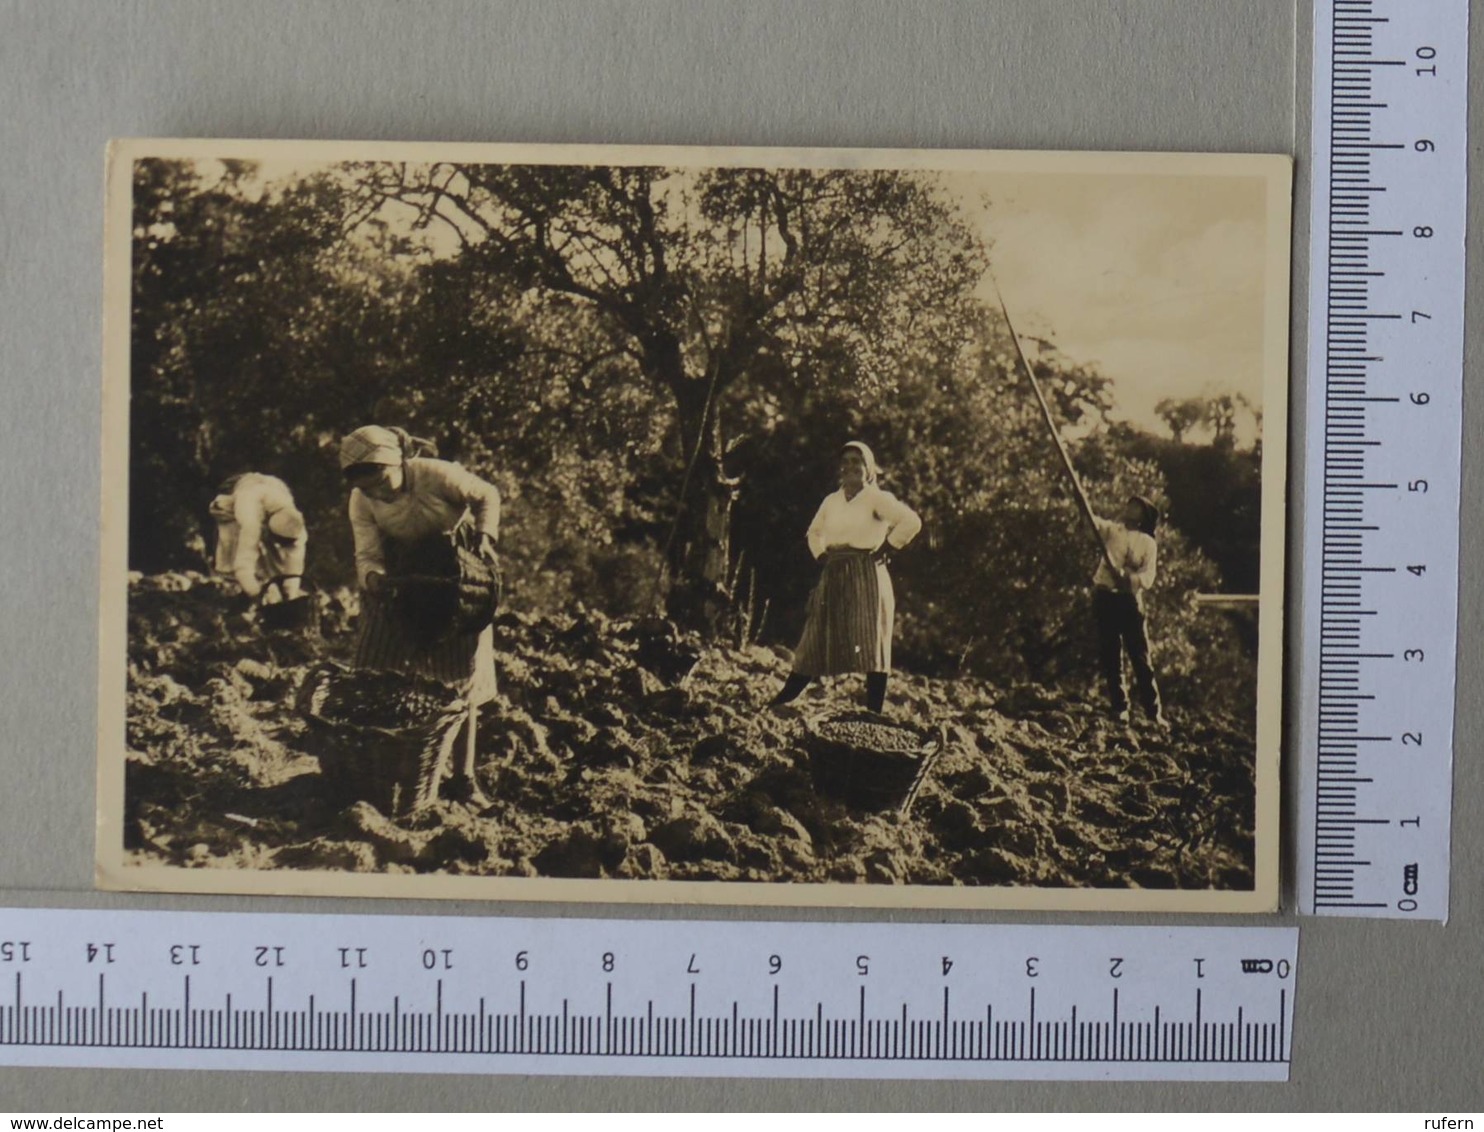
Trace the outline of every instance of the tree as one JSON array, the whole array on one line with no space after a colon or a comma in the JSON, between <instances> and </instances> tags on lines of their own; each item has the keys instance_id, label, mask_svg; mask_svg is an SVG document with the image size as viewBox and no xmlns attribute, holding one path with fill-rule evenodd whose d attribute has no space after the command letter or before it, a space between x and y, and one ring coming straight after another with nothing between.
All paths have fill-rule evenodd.
<instances>
[{"instance_id":1,"label":"tree","mask_svg":"<svg viewBox=\"0 0 1484 1132\"><path fill-rule=\"evenodd\" d=\"M1207 417L1207 406L1204 398L1164 398L1155 405L1155 411L1165 422L1177 443L1183 443L1186 434L1192 429L1204 423Z\"/></svg>"},{"instance_id":2,"label":"tree","mask_svg":"<svg viewBox=\"0 0 1484 1132\"><path fill-rule=\"evenodd\" d=\"M717 169L440 165L358 165L345 171L364 220L401 207L414 210L413 227L445 243L451 264L470 281L505 279L534 315L566 314L549 324L557 328L579 320L591 334L530 343L535 352L567 352L550 380L581 371L598 403L635 376L668 399L673 425L667 444L676 517L664 542L671 613L714 629L725 603L733 510L741 484L732 461L739 447L769 427L780 402L794 400L816 382L863 390L889 389L904 370L965 341L971 291L983 272L984 250L976 232L936 193L930 177L897 171Z\"/></svg>"},{"instance_id":3,"label":"tree","mask_svg":"<svg viewBox=\"0 0 1484 1132\"><path fill-rule=\"evenodd\" d=\"M1243 395L1239 393L1185 398L1164 398L1155 405L1155 412L1163 419L1170 430L1176 443L1185 443L1187 434L1197 428L1209 430L1212 445L1230 450L1236 446L1236 437L1239 415L1244 412L1251 416L1256 433L1260 436L1262 419L1261 412Z\"/></svg>"},{"instance_id":4,"label":"tree","mask_svg":"<svg viewBox=\"0 0 1484 1132\"><path fill-rule=\"evenodd\" d=\"M253 163L155 160L138 161L135 168L131 360L130 562L136 569L155 570L200 564L189 545L202 526L214 485L228 474L255 469L286 477L312 521L344 514L343 486L326 448L404 377L409 365L403 339L395 330L410 284L405 266L375 255L368 243L348 240L336 221L342 210L338 186L323 176L299 177L279 187L265 185ZM348 547L316 539L315 561L323 565L345 557ZM343 522L327 527L344 543Z\"/></svg>"}]
</instances>

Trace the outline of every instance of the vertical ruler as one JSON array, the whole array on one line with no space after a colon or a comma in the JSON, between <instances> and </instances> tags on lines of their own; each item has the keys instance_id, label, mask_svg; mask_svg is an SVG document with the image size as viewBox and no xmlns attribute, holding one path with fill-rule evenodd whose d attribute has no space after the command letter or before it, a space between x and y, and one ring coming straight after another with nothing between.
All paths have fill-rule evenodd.
<instances>
[{"instance_id":1,"label":"vertical ruler","mask_svg":"<svg viewBox=\"0 0 1484 1132\"><path fill-rule=\"evenodd\" d=\"M1307 466L1302 621L1302 791L1298 878L1303 912L1445 920L1447 915L1458 559L1466 180L1467 0L1315 0Z\"/></svg>"},{"instance_id":2,"label":"vertical ruler","mask_svg":"<svg viewBox=\"0 0 1484 1132\"><path fill-rule=\"evenodd\" d=\"M372 1072L524 1073L656 1076L1285 1080L1290 1062L1298 931L1293 928L1178 928L361 916L0 909L0 1064Z\"/></svg>"}]
</instances>

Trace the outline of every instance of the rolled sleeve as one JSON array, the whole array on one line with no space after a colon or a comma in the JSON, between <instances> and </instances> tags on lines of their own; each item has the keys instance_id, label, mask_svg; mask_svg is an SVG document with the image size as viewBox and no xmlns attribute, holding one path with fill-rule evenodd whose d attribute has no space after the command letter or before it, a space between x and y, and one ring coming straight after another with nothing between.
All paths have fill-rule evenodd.
<instances>
[{"instance_id":1,"label":"rolled sleeve","mask_svg":"<svg viewBox=\"0 0 1484 1132\"><path fill-rule=\"evenodd\" d=\"M446 499L467 508L478 533L498 539L501 514L501 495L496 487L458 464L440 461L429 461L438 492Z\"/></svg>"},{"instance_id":2,"label":"rolled sleeve","mask_svg":"<svg viewBox=\"0 0 1484 1132\"><path fill-rule=\"evenodd\" d=\"M902 549L916 537L922 528L922 521L915 511L890 493L882 492L878 505L878 514L888 525L887 542L895 549Z\"/></svg>"},{"instance_id":3,"label":"rolled sleeve","mask_svg":"<svg viewBox=\"0 0 1484 1132\"><path fill-rule=\"evenodd\" d=\"M826 544L825 532L829 502L828 497L819 507L806 533L806 539L809 550L812 556L817 559L825 552Z\"/></svg>"},{"instance_id":4,"label":"rolled sleeve","mask_svg":"<svg viewBox=\"0 0 1484 1132\"><path fill-rule=\"evenodd\" d=\"M1151 540L1138 562L1130 562L1130 568L1128 572L1130 587L1135 593L1146 591L1152 588L1155 582L1157 566L1157 545Z\"/></svg>"},{"instance_id":5,"label":"rolled sleeve","mask_svg":"<svg viewBox=\"0 0 1484 1132\"><path fill-rule=\"evenodd\" d=\"M263 536L263 508L258 498L239 496L234 502L234 512L239 528L238 541L233 562L234 577L242 590L248 597L256 597L261 589L258 573L261 551L260 546Z\"/></svg>"},{"instance_id":6,"label":"rolled sleeve","mask_svg":"<svg viewBox=\"0 0 1484 1132\"><path fill-rule=\"evenodd\" d=\"M385 573L385 562L383 536L375 520L369 500L359 489L351 492L349 514L354 541L356 570L358 582L364 587L368 575L373 572Z\"/></svg>"}]
</instances>

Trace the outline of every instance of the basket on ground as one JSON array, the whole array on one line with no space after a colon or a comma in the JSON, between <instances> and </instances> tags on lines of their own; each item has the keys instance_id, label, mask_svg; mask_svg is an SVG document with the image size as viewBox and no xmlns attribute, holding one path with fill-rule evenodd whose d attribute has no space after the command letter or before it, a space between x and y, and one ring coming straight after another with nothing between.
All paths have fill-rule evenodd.
<instances>
[{"instance_id":1,"label":"basket on ground","mask_svg":"<svg viewBox=\"0 0 1484 1132\"><path fill-rule=\"evenodd\" d=\"M313 594L305 594L295 598L259 604L257 612L258 623L264 631L277 632L300 632L308 634L318 633L319 627L319 608Z\"/></svg>"},{"instance_id":2,"label":"basket on ground","mask_svg":"<svg viewBox=\"0 0 1484 1132\"><path fill-rule=\"evenodd\" d=\"M450 706L451 692L436 682L398 674L355 670L327 662L312 673L300 692L299 707L311 727L313 750L320 763L326 800L337 806L365 800L391 816L407 813L421 803L449 730L444 724L444 713Z\"/></svg>"},{"instance_id":3,"label":"basket on ground","mask_svg":"<svg viewBox=\"0 0 1484 1132\"><path fill-rule=\"evenodd\" d=\"M811 770L817 789L861 808L884 809L894 807L905 813L945 744L941 730L928 730L890 721L871 713L852 713L804 719L804 745L809 754Z\"/></svg>"}]
</instances>

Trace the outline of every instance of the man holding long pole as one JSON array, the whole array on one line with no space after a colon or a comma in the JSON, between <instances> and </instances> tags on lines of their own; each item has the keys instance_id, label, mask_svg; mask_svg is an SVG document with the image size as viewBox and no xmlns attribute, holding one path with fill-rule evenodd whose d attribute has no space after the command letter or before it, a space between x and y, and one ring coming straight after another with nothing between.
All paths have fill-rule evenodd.
<instances>
[{"instance_id":1,"label":"man holding long pole","mask_svg":"<svg viewBox=\"0 0 1484 1132\"><path fill-rule=\"evenodd\" d=\"M1100 669L1104 679L1112 715L1120 723L1130 722L1128 692L1124 681L1123 658L1126 651L1135 677L1136 692L1147 717L1160 729L1168 728L1150 658L1143 595L1154 583L1157 565L1156 529L1160 512L1152 501L1138 494L1129 498L1119 521L1096 516L1053 418L1047 400L1023 350L997 282L991 276L1021 370L1027 378L1073 490L1080 513L1097 540L1101 557L1093 579L1093 611L1098 633Z\"/></svg>"}]
</instances>

